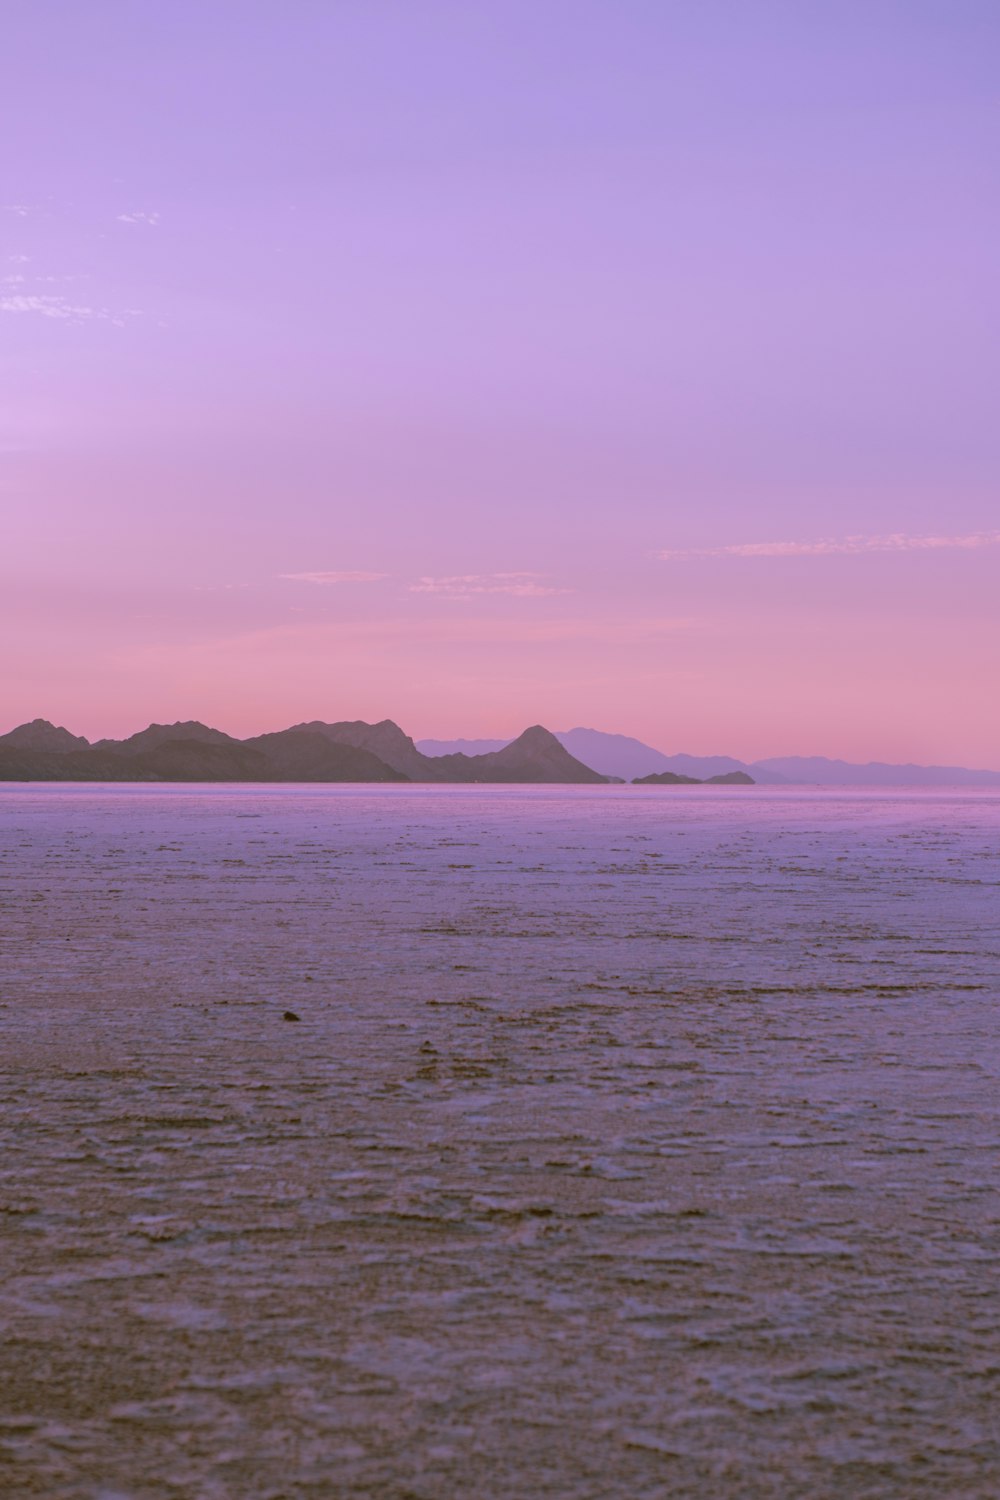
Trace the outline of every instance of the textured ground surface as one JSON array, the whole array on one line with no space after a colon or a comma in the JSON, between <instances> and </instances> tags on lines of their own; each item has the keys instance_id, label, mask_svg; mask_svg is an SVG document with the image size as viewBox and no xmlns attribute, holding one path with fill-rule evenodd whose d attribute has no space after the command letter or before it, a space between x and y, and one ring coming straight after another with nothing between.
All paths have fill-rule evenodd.
<instances>
[{"instance_id":1,"label":"textured ground surface","mask_svg":"<svg viewBox=\"0 0 1000 1500\"><path fill-rule=\"evenodd\" d=\"M728 789L81 788L0 788L0 1494L60 1500L276 1500L280 1496L449 1500L635 1497L992 1497L1000 1493L1000 1027L1000 800L987 794L874 796Z\"/></svg>"}]
</instances>

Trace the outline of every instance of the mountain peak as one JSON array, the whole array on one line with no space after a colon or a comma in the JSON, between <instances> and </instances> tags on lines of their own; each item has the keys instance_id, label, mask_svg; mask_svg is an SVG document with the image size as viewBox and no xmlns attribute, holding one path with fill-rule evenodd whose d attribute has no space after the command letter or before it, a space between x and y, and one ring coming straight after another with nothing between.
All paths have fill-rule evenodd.
<instances>
[{"instance_id":1,"label":"mountain peak","mask_svg":"<svg viewBox=\"0 0 1000 1500\"><path fill-rule=\"evenodd\" d=\"M43 718L37 718L15 728L0 738L0 744L9 748L42 751L52 753L65 753L90 748L87 738L74 735L63 727L57 726Z\"/></svg>"},{"instance_id":2,"label":"mountain peak","mask_svg":"<svg viewBox=\"0 0 1000 1500\"><path fill-rule=\"evenodd\" d=\"M152 723L142 730L123 740L104 740L97 742L97 748L120 751L126 753L136 753L155 749L169 741L194 741L211 744L234 744L238 742L232 737L199 721L178 721L172 724Z\"/></svg>"},{"instance_id":3,"label":"mountain peak","mask_svg":"<svg viewBox=\"0 0 1000 1500\"><path fill-rule=\"evenodd\" d=\"M540 724L535 724L525 730L510 744L532 749L549 749L554 746L559 746L560 742L553 733Z\"/></svg>"},{"instance_id":4,"label":"mountain peak","mask_svg":"<svg viewBox=\"0 0 1000 1500\"><path fill-rule=\"evenodd\" d=\"M577 760L560 742L554 734L543 726L535 724L501 750L490 754L469 758L469 765L488 773L483 779L546 783L604 783L606 777Z\"/></svg>"},{"instance_id":5,"label":"mountain peak","mask_svg":"<svg viewBox=\"0 0 1000 1500\"><path fill-rule=\"evenodd\" d=\"M359 720L328 723L317 720L301 723L292 727L319 734L333 742L369 752L394 770L413 780L428 780L426 758L417 749L412 739L390 718L374 723Z\"/></svg>"}]
</instances>

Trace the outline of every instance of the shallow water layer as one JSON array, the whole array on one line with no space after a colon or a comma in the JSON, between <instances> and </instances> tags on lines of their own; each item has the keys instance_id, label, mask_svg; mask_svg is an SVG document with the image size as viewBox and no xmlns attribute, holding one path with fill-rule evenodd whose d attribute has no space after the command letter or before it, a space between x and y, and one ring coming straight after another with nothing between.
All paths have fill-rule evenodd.
<instances>
[{"instance_id":1,"label":"shallow water layer","mask_svg":"<svg viewBox=\"0 0 1000 1500\"><path fill-rule=\"evenodd\" d=\"M209 1500L379 1496L394 1500L519 1500L523 1497L982 1497L1000 1494L1000 1172L1000 797L986 793L859 793L710 788L21 787L0 789L0 1494L64 1500Z\"/></svg>"}]
</instances>

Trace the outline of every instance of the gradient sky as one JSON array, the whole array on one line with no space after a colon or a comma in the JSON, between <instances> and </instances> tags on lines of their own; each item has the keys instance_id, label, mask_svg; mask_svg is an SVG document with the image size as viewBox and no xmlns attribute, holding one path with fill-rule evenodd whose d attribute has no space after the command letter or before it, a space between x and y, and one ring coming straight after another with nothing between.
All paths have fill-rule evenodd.
<instances>
[{"instance_id":1,"label":"gradient sky","mask_svg":"<svg viewBox=\"0 0 1000 1500\"><path fill-rule=\"evenodd\" d=\"M40 714L93 737L187 716L246 734L309 718L395 718L414 735L510 735L534 721L634 733L666 750L755 756L796 753L1000 766L1000 346L997 291L1000 8L993 0L491 0L4 0L0 81L0 508L0 730Z\"/></svg>"}]
</instances>

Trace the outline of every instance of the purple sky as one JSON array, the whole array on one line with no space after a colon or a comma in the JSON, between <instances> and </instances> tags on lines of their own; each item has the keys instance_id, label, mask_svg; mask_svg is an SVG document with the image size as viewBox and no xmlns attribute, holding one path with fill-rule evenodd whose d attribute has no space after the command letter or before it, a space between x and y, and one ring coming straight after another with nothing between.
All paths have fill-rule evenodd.
<instances>
[{"instance_id":1,"label":"purple sky","mask_svg":"<svg viewBox=\"0 0 1000 1500\"><path fill-rule=\"evenodd\" d=\"M244 734L305 718L396 717L414 735L507 734L535 721L632 732L669 751L826 754L1000 765L1000 371L997 286L1000 6L973 1L537 0L395 0L6 0L0 71L3 167L0 218L0 684L2 729L40 713L92 737L192 715Z\"/></svg>"}]
</instances>

